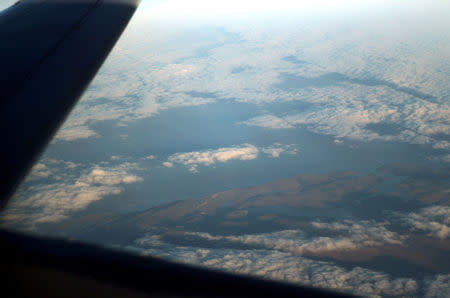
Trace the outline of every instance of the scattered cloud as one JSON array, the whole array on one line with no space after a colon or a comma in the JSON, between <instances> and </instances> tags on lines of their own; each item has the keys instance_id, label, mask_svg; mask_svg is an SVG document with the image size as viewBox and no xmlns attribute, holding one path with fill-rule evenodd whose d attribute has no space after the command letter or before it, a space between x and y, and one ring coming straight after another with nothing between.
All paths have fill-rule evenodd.
<instances>
[{"instance_id":1,"label":"scattered cloud","mask_svg":"<svg viewBox=\"0 0 450 298\"><path fill-rule=\"evenodd\" d=\"M436 135L450 135L450 107L446 107L436 103L422 102L399 107L398 104L375 99L370 104L358 100L358 90L351 89L350 95L346 89L341 91L342 95L336 95L334 99L323 106L316 106L300 113L293 113L280 117L270 114L255 117L241 123L250 126L255 126L274 129L283 129L302 126L316 133L331 135L337 138L348 138L369 141L377 140L407 142L413 144L430 144L434 149L450 150L449 142L439 140ZM409 100L403 95L395 95L396 99L402 101ZM368 127L373 127L380 127L380 131Z\"/></svg>"},{"instance_id":2,"label":"scattered cloud","mask_svg":"<svg viewBox=\"0 0 450 298\"><path fill-rule=\"evenodd\" d=\"M270 157L277 158L283 153L293 155L297 154L298 150L295 145L291 144L292 145L283 145L279 143L276 143L272 145L271 146L262 148L261 151L266 154Z\"/></svg>"},{"instance_id":3,"label":"scattered cloud","mask_svg":"<svg viewBox=\"0 0 450 298\"><path fill-rule=\"evenodd\" d=\"M173 162L163 162L163 166L170 168L172 168L174 166Z\"/></svg>"},{"instance_id":4,"label":"scattered cloud","mask_svg":"<svg viewBox=\"0 0 450 298\"><path fill-rule=\"evenodd\" d=\"M95 167L88 175L81 177L77 180L76 185L88 186L89 185L102 185L111 186L125 183L126 184L139 182L143 179L135 175L132 175L127 172L123 166L115 168L109 168Z\"/></svg>"},{"instance_id":5,"label":"scattered cloud","mask_svg":"<svg viewBox=\"0 0 450 298\"><path fill-rule=\"evenodd\" d=\"M74 141L80 139L84 139L94 137L98 137L99 135L94 131L87 126L82 125L80 126L71 126L70 124L66 124L60 129L54 137L53 141L69 141L67 142Z\"/></svg>"},{"instance_id":6,"label":"scattered cloud","mask_svg":"<svg viewBox=\"0 0 450 298\"><path fill-rule=\"evenodd\" d=\"M33 181L37 179L42 179L49 178L59 180L59 173L62 171L69 171L74 169L78 167L79 165L69 161L56 160L52 159L44 159L35 164L32 168L29 174L26 178L27 181Z\"/></svg>"},{"instance_id":7,"label":"scattered cloud","mask_svg":"<svg viewBox=\"0 0 450 298\"><path fill-rule=\"evenodd\" d=\"M380 246L388 244L402 244L405 237L387 229L387 223L380 223L368 221L362 221L358 222L348 220L338 223L327 223L315 222L311 223L312 227L319 229L325 229L340 232L346 232L342 235L334 237L308 237L303 231L295 230L288 230L265 234L256 234L235 236L233 235L228 236L212 235L208 233L192 232L187 232L186 235L195 236L210 241L218 241L246 245L283 252L287 252L298 255L319 255L326 252L350 251L362 248Z\"/></svg>"},{"instance_id":8,"label":"scattered cloud","mask_svg":"<svg viewBox=\"0 0 450 298\"><path fill-rule=\"evenodd\" d=\"M35 164L33 167L31 171L31 175L38 178L46 178L51 175L51 171L48 168L44 163L38 162L40 163Z\"/></svg>"},{"instance_id":9,"label":"scattered cloud","mask_svg":"<svg viewBox=\"0 0 450 298\"><path fill-rule=\"evenodd\" d=\"M450 148L450 142L446 141L438 141L440 142L436 142L433 146L433 148L438 149L442 149L449 150Z\"/></svg>"},{"instance_id":10,"label":"scattered cloud","mask_svg":"<svg viewBox=\"0 0 450 298\"><path fill-rule=\"evenodd\" d=\"M297 150L296 145L291 144L289 145L284 145L279 143L275 143L267 147L259 148L251 144L243 144L238 146L226 147L213 150L198 151L182 153L177 153L170 156L166 162L163 162L163 166L171 168L176 164L180 164L189 167L189 171L196 173L199 165L208 166L213 165L219 162L224 163L233 160L238 160L245 161L257 159L260 151L270 157L275 158L280 157L280 154L297 154Z\"/></svg>"},{"instance_id":11,"label":"scattered cloud","mask_svg":"<svg viewBox=\"0 0 450 298\"><path fill-rule=\"evenodd\" d=\"M289 123L287 119L282 118L272 115L268 114L270 115L264 115L258 116L246 121L240 122L240 124L242 124L252 126L257 126L266 128L279 129L286 129L293 128L296 126L291 123Z\"/></svg>"},{"instance_id":12,"label":"scattered cloud","mask_svg":"<svg viewBox=\"0 0 450 298\"><path fill-rule=\"evenodd\" d=\"M6 224L16 224L26 226L26 228L33 228L36 224L60 221L69 217L71 213L85 209L94 202L102 199L109 195L119 195L123 190L123 185L140 182L144 179L131 173L139 168L135 163L124 163L115 166L95 165L84 169L80 172L73 169L77 168L71 163L60 161L49 160L47 164L53 164L51 173L47 175L47 183L34 184L25 182L8 206L2 220ZM32 180L35 175L42 175L42 171L48 167L42 162L36 165L30 176Z\"/></svg>"},{"instance_id":13,"label":"scattered cloud","mask_svg":"<svg viewBox=\"0 0 450 298\"><path fill-rule=\"evenodd\" d=\"M181 164L189 167L191 172L197 172L197 167L200 165L204 165L206 166L215 164L216 162L220 162L224 163L233 160L252 160L257 158L259 152L258 148L250 144L244 144L239 146L219 148L220 149L203 151L182 153L177 153L169 157L167 162L162 164L167 167L171 167L175 164Z\"/></svg>"},{"instance_id":14,"label":"scattered cloud","mask_svg":"<svg viewBox=\"0 0 450 298\"><path fill-rule=\"evenodd\" d=\"M429 236L436 237L440 239L446 239L450 238L450 206L444 206L438 205L436 206L432 206L422 209L418 212L412 212L406 215L402 216L404 221L414 230L418 230L422 231L427 232Z\"/></svg>"},{"instance_id":15,"label":"scattered cloud","mask_svg":"<svg viewBox=\"0 0 450 298\"><path fill-rule=\"evenodd\" d=\"M390 222L377 222L365 220L360 221L348 220L344 220L340 222L331 222L327 223L314 221L310 224L315 228L321 230L325 230L339 232L344 232L352 239L363 246L374 246L386 244L402 244L406 237L397 233L386 229Z\"/></svg>"}]
</instances>

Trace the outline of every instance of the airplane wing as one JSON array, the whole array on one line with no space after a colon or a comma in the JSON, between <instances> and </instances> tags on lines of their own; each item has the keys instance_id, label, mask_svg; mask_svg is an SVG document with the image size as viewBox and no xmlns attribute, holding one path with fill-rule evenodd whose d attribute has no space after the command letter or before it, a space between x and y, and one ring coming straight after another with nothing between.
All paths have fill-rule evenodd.
<instances>
[{"instance_id":1,"label":"airplane wing","mask_svg":"<svg viewBox=\"0 0 450 298\"><path fill-rule=\"evenodd\" d=\"M0 202L3 207L20 182L75 104L98 70L126 26L140 0L24 0L0 13L0 129L2 134L0 144ZM144 258L91 245L66 240L41 238L8 231L0 230L2 292L11 297L77 297L84 296L107 297L171 297L186 296L213 297L236 296L335 297L342 295L329 292L207 270L168 262L148 257Z\"/></svg>"},{"instance_id":2,"label":"airplane wing","mask_svg":"<svg viewBox=\"0 0 450 298\"><path fill-rule=\"evenodd\" d=\"M2 134L0 144L0 204L3 206L36 160L95 75L131 18L140 0L25 0L18 3L0 13L0 130Z\"/></svg>"}]
</instances>

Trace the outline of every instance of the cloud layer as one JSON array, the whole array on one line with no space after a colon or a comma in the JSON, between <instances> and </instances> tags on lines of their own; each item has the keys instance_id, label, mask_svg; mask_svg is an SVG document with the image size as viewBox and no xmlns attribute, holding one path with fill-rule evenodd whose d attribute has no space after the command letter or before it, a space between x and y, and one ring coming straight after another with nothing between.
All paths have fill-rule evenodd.
<instances>
[{"instance_id":1,"label":"cloud layer","mask_svg":"<svg viewBox=\"0 0 450 298\"><path fill-rule=\"evenodd\" d=\"M426 297L443 297L450 289L450 275L446 274L426 275L422 278L398 277L393 277L383 272L357 266L344 267L329 261L322 261L308 258L314 256L319 256L324 252L335 252L352 251L357 249L389 245L402 245L408 238L389 230L387 222L361 221L346 220L338 222L322 222L314 221L309 224L314 228L317 235L322 231L335 233L333 237L310 236L301 230L287 230L271 233L240 235L214 235L207 233L187 232L181 237L195 237L212 242L216 242L220 245L195 247L175 245L165 242L164 236L151 233L135 241L135 246L129 248L144 255L158 256L181 262L204 266L239 273L259 276L263 278L287 281L299 284L338 290L364 296L377 297L391 296L400 297L419 297L424 293ZM425 209L423 213L441 214L443 213ZM187 243L205 243L191 238ZM229 246L234 243L234 247Z\"/></svg>"},{"instance_id":2,"label":"cloud layer","mask_svg":"<svg viewBox=\"0 0 450 298\"><path fill-rule=\"evenodd\" d=\"M241 235L237 236L231 235L227 236L217 235L212 235L208 233L192 232L186 232L186 235L195 236L202 239L226 243L233 243L237 245L243 245L277 251L283 252L287 252L298 255L320 255L323 253L356 250L362 248L381 246L389 244L392 245L401 245L406 237L386 229L387 223L381 223L366 221L357 222L349 220L344 221L332 223L312 222L311 225L314 229L340 232L335 237L323 236L309 237L304 232L297 230L288 230L265 234L261 234Z\"/></svg>"},{"instance_id":3,"label":"cloud layer","mask_svg":"<svg viewBox=\"0 0 450 298\"><path fill-rule=\"evenodd\" d=\"M170 247L164 246L160 248L140 248L141 253L165 257L181 262L199 265L237 273L254 275L269 279L281 280L299 284L338 290L355 294L374 297L391 296L417 296L420 284L412 278L394 278L384 273L357 267L346 269L332 263L314 260L284 252L264 250L212 249L198 249L187 247ZM448 290L448 286L434 282L435 292Z\"/></svg>"},{"instance_id":4,"label":"cloud layer","mask_svg":"<svg viewBox=\"0 0 450 298\"><path fill-rule=\"evenodd\" d=\"M255 104L257 110L265 103L300 102L314 104L312 108L287 110L282 113L275 113L263 106L261 115L242 123L269 128L285 129L303 126L316 133L366 140L392 140L417 144L428 144L438 150L449 151L450 119L448 80L450 69L443 61L448 60L450 41L445 31L435 29L448 27L448 20L436 4L418 2L408 6L418 14L407 14L400 10L396 11L402 16L402 23L388 11L361 19L360 15L351 18L345 24L334 18L329 18L330 27L312 18L288 18L275 22L278 26L268 26L266 22L257 22L250 26L245 22L222 22L218 27L216 21L208 27L191 22L189 26L177 27L161 26L162 19L149 18L145 9L139 10L97 77L55 139L68 141L99 136L90 126L94 121L117 120L121 126L143 118L152 117L162 110L211 103L224 99ZM372 124L397 127L397 131L390 135L370 128ZM390 5L384 7L371 3L377 9L395 9ZM381 23L377 17L385 15Z\"/></svg>"}]
</instances>

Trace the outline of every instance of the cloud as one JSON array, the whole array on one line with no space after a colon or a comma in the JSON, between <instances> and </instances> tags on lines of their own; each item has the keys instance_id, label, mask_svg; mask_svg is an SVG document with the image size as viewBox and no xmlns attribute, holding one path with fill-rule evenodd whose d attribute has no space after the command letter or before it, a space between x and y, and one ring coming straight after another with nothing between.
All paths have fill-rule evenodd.
<instances>
[{"instance_id":1,"label":"cloud","mask_svg":"<svg viewBox=\"0 0 450 298\"><path fill-rule=\"evenodd\" d=\"M40 161L33 166L29 174L26 178L27 181L32 181L40 179L44 179L49 178L54 179L58 179L58 173L65 170L71 170L77 168L79 165L69 161L56 160L52 159L47 159L44 161Z\"/></svg>"},{"instance_id":2,"label":"cloud","mask_svg":"<svg viewBox=\"0 0 450 298\"><path fill-rule=\"evenodd\" d=\"M38 162L40 163L35 164L32 169L31 171L31 175L37 178L46 178L51 175L51 172L45 164Z\"/></svg>"},{"instance_id":3,"label":"cloud","mask_svg":"<svg viewBox=\"0 0 450 298\"><path fill-rule=\"evenodd\" d=\"M123 190L123 185L140 182L144 180L140 177L130 172L138 169L137 164L129 163L123 163L115 166L97 165L93 165L79 172L74 170L73 163L69 163L61 161L48 160L47 163L52 165L52 172L48 176L47 183L40 183L38 184L30 183L35 175L34 172L39 172L48 167L41 162L37 166L32 172L29 178L20 189L8 206L4 215L2 215L2 221L9 225L19 225L33 228L36 224L52 222L57 222L67 218L74 212L84 210L92 203L103 199L109 195L119 195Z\"/></svg>"},{"instance_id":4,"label":"cloud","mask_svg":"<svg viewBox=\"0 0 450 298\"><path fill-rule=\"evenodd\" d=\"M363 221L357 222L349 220L337 223L328 223L314 222L310 225L317 229L326 229L345 233L342 235L334 237L308 237L302 231L296 230L287 230L265 234L255 234L235 236L233 235L229 236L213 235L201 232L186 232L186 235L195 236L210 241L217 241L233 243L240 245L244 245L300 255L319 255L323 253L329 253L343 251L349 251L363 248L380 246L388 244L392 244L397 245L402 244L405 237L389 230L386 227L387 223L380 223L369 221Z\"/></svg>"},{"instance_id":5,"label":"cloud","mask_svg":"<svg viewBox=\"0 0 450 298\"><path fill-rule=\"evenodd\" d=\"M169 157L167 162L162 164L167 167L171 167L175 164L181 164L189 167L191 172L196 172L199 165L209 166L214 164L217 162L225 163L231 160L252 160L257 158L259 152L258 148L250 144L244 144L240 146L218 148L220 149L203 151L182 153L177 153Z\"/></svg>"},{"instance_id":6,"label":"cloud","mask_svg":"<svg viewBox=\"0 0 450 298\"><path fill-rule=\"evenodd\" d=\"M116 168L104 168L96 166L88 175L81 177L76 181L76 185L82 185L80 186L89 185L102 185L111 186L121 184L125 184L134 183L142 181L142 178L138 177L135 175L128 174L126 170L124 170L122 164L122 169L120 166Z\"/></svg>"},{"instance_id":7,"label":"cloud","mask_svg":"<svg viewBox=\"0 0 450 298\"><path fill-rule=\"evenodd\" d=\"M307 256L320 256L320 252L329 251L339 252L351 250L363 247L374 247L389 244L401 244L407 238L387 229L388 222L360 221L345 220L337 222L322 222L314 221L309 225L316 230L315 234L320 234L320 231L334 232L334 237L310 237L304 232L297 230L288 230L271 233L251 235L213 235L208 233L188 232L180 237L193 236L219 243L211 248L182 246L177 246L164 242L164 237L150 233L142 238L138 239L135 243L144 255L148 254L186 263L204 266L236 273L255 275L264 278L291 282L299 284L338 290L354 294L373 297L398 296L416 297L425 293L425 297L443 297L450 289L450 275L440 274L432 276L426 275L423 280L405 277L393 277L384 272L356 266L344 267L329 261L321 261L316 259L311 259ZM428 213L434 216L445 216L445 211L429 209ZM196 243L193 237L187 243ZM229 243L235 243L236 247L230 247Z\"/></svg>"},{"instance_id":8,"label":"cloud","mask_svg":"<svg viewBox=\"0 0 450 298\"><path fill-rule=\"evenodd\" d=\"M359 267L348 269L341 267L330 262L318 261L284 252L257 249L251 250L227 249L209 249L186 247L162 246L159 240L149 239L150 242L157 243L158 247L141 248L141 253L166 258L185 263L199 265L231 272L258 276L266 279L286 281L298 284L337 290L359 295L376 297L389 296L412 296L417 294L419 289L419 283L411 278L393 278L387 274Z\"/></svg>"},{"instance_id":9,"label":"cloud","mask_svg":"<svg viewBox=\"0 0 450 298\"><path fill-rule=\"evenodd\" d=\"M262 148L262 152L266 154L270 157L277 158L283 153L293 155L297 154L297 149L295 145L283 145L279 143L276 143L268 147Z\"/></svg>"},{"instance_id":10,"label":"cloud","mask_svg":"<svg viewBox=\"0 0 450 298\"><path fill-rule=\"evenodd\" d=\"M432 206L422 209L418 212L412 212L406 215L402 216L403 220L414 230L420 230L428 233L429 236L436 237L440 239L446 239L450 238L450 206L437 206Z\"/></svg>"},{"instance_id":11,"label":"cloud","mask_svg":"<svg viewBox=\"0 0 450 298\"><path fill-rule=\"evenodd\" d=\"M333 26L323 27L320 22L299 19L269 27L261 23L253 25L223 23L220 27L209 27L214 34L199 35L200 29L194 25L181 28L174 24L170 30L159 21L149 18L140 10L83 97L57 136L56 140L71 140L99 136L90 125L94 121L117 120L119 125L126 125L140 119L152 117L166 109L199 105L215 102L222 98L253 104L259 107L267 103L312 103L310 108L294 108L278 113L269 110L241 124L278 129L291 129L301 126L311 131L341 138L354 138L367 141L376 140L396 141L434 146L438 150L449 151L448 140L441 140L439 136L449 137L450 133L450 117L448 79L450 72L442 63L448 55L449 42L444 30L434 30L448 24L441 11L431 5L425 10L436 15L432 22L418 22L412 14L402 14L404 21L401 25L392 18L383 19L383 26L369 20L348 22L344 25L331 19ZM286 81L282 74L303 79L309 86L277 88ZM371 123L399 127L399 131L392 134L385 134L369 128ZM214 94L217 98L196 96L202 93ZM246 71L232 72L244 66ZM298 60L306 61L299 66ZM385 29L395 27L394 31Z\"/></svg>"},{"instance_id":12,"label":"cloud","mask_svg":"<svg viewBox=\"0 0 450 298\"><path fill-rule=\"evenodd\" d=\"M61 128L54 137L54 140L59 141L69 141L67 142L74 141L80 139L84 139L94 137L98 137L98 134L87 126L70 126L70 124L67 124Z\"/></svg>"},{"instance_id":13,"label":"cloud","mask_svg":"<svg viewBox=\"0 0 450 298\"><path fill-rule=\"evenodd\" d=\"M450 163L450 154L445 154L447 155L437 155L428 157L429 160L431 161L435 161L447 163Z\"/></svg>"},{"instance_id":14,"label":"cloud","mask_svg":"<svg viewBox=\"0 0 450 298\"><path fill-rule=\"evenodd\" d=\"M281 153L288 154L297 154L297 150L296 145L292 144L288 145L284 145L279 143L275 143L267 147L259 148L251 144L243 144L238 146L226 147L213 150L198 151L182 153L177 153L170 156L166 162L163 162L163 166L170 168L176 164L180 164L189 167L189 171L196 173L199 165L208 166L213 165L219 162L221 163L225 163L232 160L238 160L245 161L257 159L260 151L272 158L279 158Z\"/></svg>"},{"instance_id":15,"label":"cloud","mask_svg":"<svg viewBox=\"0 0 450 298\"><path fill-rule=\"evenodd\" d=\"M198 38L178 38L196 29L178 28L161 32L144 14L143 9L135 17L109 58L78 106L79 113L70 115L70 121L76 118L85 119L82 123L86 124L91 120L101 121L107 113L109 119L119 119L123 123L152 116L165 109L214 102L186 94L191 91L215 93L219 96L254 103L294 100L324 103L323 110L347 114L356 110L373 112L380 108L384 111L395 110L399 115L395 123L407 123L409 129L419 129L430 133L440 129L448 132L448 123L443 122L432 126L434 111L449 111L445 98L448 94L448 72L435 57L448 57L447 38L432 39L423 26L418 27L415 19L405 14L405 21L400 27L392 18L390 25L395 24L395 32L366 21L361 31L361 22L349 22L344 26L337 21L334 26L325 28L318 23L299 21L268 28L263 24L248 26L225 23L212 37ZM337 72L356 81L371 77L378 82L389 82L399 87L397 91L387 86L376 86L352 84L305 90L280 90L272 87L280 82L280 72L311 78ZM421 99L400 91L408 88L429 94L443 105L424 106L427 113L421 115ZM272 123L272 127L295 127L283 117L270 115L278 124ZM251 72L231 73L234 68L244 66L251 68ZM286 56L308 62L301 66L288 61ZM435 30L432 24L426 24L427 29L438 35L443 33ZM98 108L89 104L103 102ZM416 35L411 35L411 28L416 28ZM415 40L427 40L427 43L416 43ZM176 42L181 39L182 47ZM335 107L343 107L338 112ZM151 35L155 40L148 40ZM89 112L94 107L95 113Z\"/></svg>"},{"instance_id":16,"label":"cloud","mask_svg":"<svg viewBox=\"0 0 450 298\"><path fill-rule=\"evenodd\" d=\"M425 294L425 297L443 297L450 289L450 274L427 275L422 279L409 278L400 276L395 278L384 272L356 266L344 267L329 261L322 261L307 257L320 255L321 251L343 251L350 250L360 247L373 247L388 244L401 244L406 238L394 232L388 230L389 223L385 222L344 220L337 222L324 222L314 221L309 224L316 230L315 234L320 234L320 231L335 233L333 237L309 237L307 233L297 230L288 230L271 233L251 235L213 235L208 233L188 232L179 237L194 236L199 237L205 240L220 243L209 248L202 247L178 246L164 242L164 237L150 233L135 241L134 252L139 248L143 255L151 255L186 263L204 266L236 273L255 275L264 278L291 282L299 284L338 290L354 294L373 297L397 296L402 297L413 297ZM446 217L447 211L435 209L430 209L422 211L432 216ZM195 242L195 237L184 243L206 243L204 242ZM229 243L235 243L236 247L230 247ZM220 242L229 242L221 246Z\"/></svg>"},{"instance_id":17,"label":"cloud","mask_svg":"<svg viewBox=\"0 0 450 298\"><path fill-rule=\"evenodd\" d=\"M446 297L450 291L450 274L440 274L433 277L434 278L429 278L425 281L426 285L426 289L424 297L428 298L432 298Z\"/></svg>"},{"instance_id":18,"label":"cloud","mask_svg":"<svg viewBox=\"0 0 450 298\"><path fill-rule=\"evenodd\" d=\"M270 115L264 115L258 116L246 121L240 122L240 124L242 124L252 126L256 126L265 128L280 129L286 129L293 128L296 126L290 123L289 123L287 119L280 118L276 116L272 115L268 114Z\"/></svg>"},{"instance_id":19,"label":"cloud","mask_svg":"<svg viewBox=\"0 0 450 298\"><path fill-rule=\"evenodd\" d=\"M327 223L314 221L310 224L315 228L321 230L325 230L339 232L345 232L352 241L360 244L364 247L371 246L375 246L387 244L402 244L406 237L395 232L391 231L386 228L389 224L389 222L379 222L364 220L360 221L348 220L344 220L340 222L333 222Z\"/></svg>"},{"instance_id":20,"label":"cloud","mask_svg":"<svg viewBox=\"0 0 450 298\"><path fill-rule=\"evenodd\" d=\"M449 150L450 148L450 142L446 141L438 141L440 142L436 142L433 146L433 148L438 149L442 149Z\"/></svg>"},{"instance_id":21,"label":"cloud","mask_svg":"<svg viewBox=\"0 0 450 298\"><path fill-rule=\"evenodd\" d=\"M434 149L450 150L449 142L439 140L435 136L441 134L450 136L450 108L434 103L422 102L413 104L400 108L395 104L375 99L370 105L357 99L359 91L352 89L353 94L346 90L340 90L341 95L336 95L334 100L330 101L324 106L316 106L300 113L293 113L280 117L270 114L258 116L241 123L246 125L274 129L283 129L302 126L316 133L331 135L338 138L349 138L367 141L379 140L404 142L414 144L430 144ZM387 128L391 127L397 129L392 129L387 133L368 128L375 125ZM403 94L395 97L400 101L408 100Z\"/></svg>"}]
</instances>

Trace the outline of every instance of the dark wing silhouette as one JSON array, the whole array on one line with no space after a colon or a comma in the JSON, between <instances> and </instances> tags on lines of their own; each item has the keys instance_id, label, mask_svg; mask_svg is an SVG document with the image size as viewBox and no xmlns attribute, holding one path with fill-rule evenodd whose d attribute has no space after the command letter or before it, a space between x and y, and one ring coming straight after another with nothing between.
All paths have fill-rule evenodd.
<instances>
[{"instance_id":1,"label":"dark wing silhouette","mask_svg":"<svg viewBox=\"0 0 450 298\"><path fill-rule=\"evenodd\" d=\"M6 202L63 121L98 70L126 26L140 0L28 0L22 1L0 13L0 129L1 133L0 150L0 197L3 206Z\"/></svg>"},{"instance_id":2,"label":"dark wing silhouette","mask_svg":"<svg viewBox=\"0 0 450 298\"><path fill-rule=\"evenodd\" d=\"M1 204L4 205L95 75L127 24L140 0L29 0L22 1L0 13L0 191ZM199 296L219 297L224 296L283 296L288 297L341 296L334 293L196 268L146 257L140 257L91 245L64 240L43 238L0 230L0 235L2 296L39 297L69 297L92 296L98 297Z\"/></svg>"}]
</instances>

